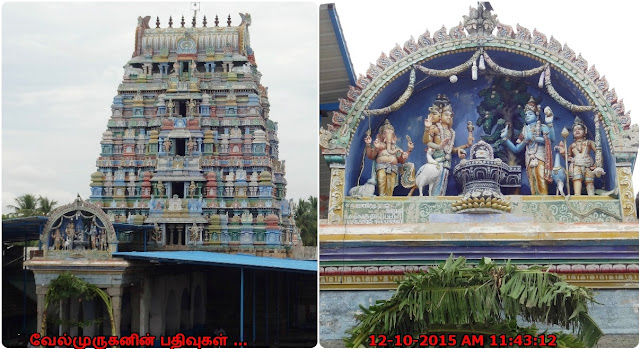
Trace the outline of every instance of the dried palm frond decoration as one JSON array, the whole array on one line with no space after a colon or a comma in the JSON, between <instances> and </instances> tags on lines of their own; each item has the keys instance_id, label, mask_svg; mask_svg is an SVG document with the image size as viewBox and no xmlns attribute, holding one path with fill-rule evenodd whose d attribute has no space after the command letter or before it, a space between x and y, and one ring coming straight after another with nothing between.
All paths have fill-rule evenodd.
<instances>
[{"instance_id":1,"label":"dried palm frond decoration","mask_svg":"<svg viewBox=\"0 0 640 349\"><path fill-rule=\"evenodd\" d=\"M588 314L586 302L595 302L590 289L569 284L556 274L545 271L542 267L532 267L520 270L509 262L502 266L488 258L484 258L475 266L469 265L463 257L455 259L451 255L445 262L424 272L407 274L392 297L387 300L380 300L368 308L361 306L363 313L356 315L357 325L347 332L351 335L344 340L348 347L366 346L370 343L369 336L373 334L383 334L388 337L411 335L415 338L422 334L452 334L456 335L473 334L514 336L523 334L536 335L542 334L534 324L557 325L567 329L572 333L555 333L558 346L594 346L602 335L602 331ZM527 327L518 326L516 317L532 324Z\"/></svg>"}]
</instances>

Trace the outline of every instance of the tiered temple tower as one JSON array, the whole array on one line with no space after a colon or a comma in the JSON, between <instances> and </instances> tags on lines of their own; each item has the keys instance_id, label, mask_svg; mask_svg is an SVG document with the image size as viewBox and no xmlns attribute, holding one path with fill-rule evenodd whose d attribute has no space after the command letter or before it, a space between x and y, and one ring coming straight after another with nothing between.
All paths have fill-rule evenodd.
<instances>
[{"instance_id":1,"label":"tiered temple tower","mask_svg":"<svg viewBox=\"0 0 640 349\"><path fill-rule=\"evenodd\" d=\"M238 26L232 26L230 15L223 25L216 16L213 26L207 26L206 15L200 27L196 27L196 17L185 27L184 16L178 25L170 18L168 27L162 29L158 18L153 29L149 27L150 17L138 18L133 56L124 67L124 77L113 100L112 113L101 141L102 150L97 161L98 171L91 175L91 202L103 208L112 221L155 225L157 230L147 236L148 249L204 249L278 256L284 256L293 239L294 224L286 194L285 165L278 157L277 123L270 120L267 88L263 86L249 38L250 14L240 14L242 21Z\"/></svg>"}]
</instances>

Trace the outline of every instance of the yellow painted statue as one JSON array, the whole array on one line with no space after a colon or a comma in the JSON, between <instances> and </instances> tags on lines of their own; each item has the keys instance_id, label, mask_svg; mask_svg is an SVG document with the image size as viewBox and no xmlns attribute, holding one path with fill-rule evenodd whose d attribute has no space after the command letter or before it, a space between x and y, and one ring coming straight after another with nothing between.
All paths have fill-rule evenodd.
<instances>
[{"instance_id":1,"label":"yellow painted statue","mask_svg":"<svg viewBox=\"0 0 640 349\"><path fill-rule=\"evenodd\" d=\"M600 177L606 173L602 167L601 161L594 161L590 154L592 150L596 155L598 150L594 141L587 139L588 130L584 122L577 116L572 127L574 141L569 147L569 152L568 156L569 168L568 173L573 183L574 195L581 195L583 183L584 182L587 191L587 195L595 195L595 190L594 181L595 177ZM561 141L557 147L559 152L563 157L567 157L566 145Z\"/></svg>"},{"instance_id":2,"label":"yellow painted statue","mask_svg":"<svg viewBox=\"0 0 640 349\"><path fill-rule=\"evenodd\" d=\"M453 128L453 120L454 114L449 100L445 94L438 94L435 102L429 109L429 114L424 123L425 129L423 135L423 143L434 150L432 156L435 161L442 164L444 168L435 184L431 185L429 191L430 195L446 195L448 177L451 165L452 155L456 155L462 159L466 157L465 149L471 146L474 140L472 133L474 127L468 123L468 132L467 143L457 147L454 146L455 136L455 132Z\"/></svg>"},{"instance_id":3,"label":"yellow painted statue","mask_svg":"<svg viewBox=\"0 0 640 349\"><path fill-rule=\"evenodd\" d=\"M370 159L375 161L375 171L379 196L392 196L398 181L398 165L404 163L413 149L414 145L409 139L408 144L407 152L396 146L397 137L394 128L387 119L380 128L379 132L373 142L369 134L364 139L366 146L366 156Z\"/></svg>"}]
</instances>

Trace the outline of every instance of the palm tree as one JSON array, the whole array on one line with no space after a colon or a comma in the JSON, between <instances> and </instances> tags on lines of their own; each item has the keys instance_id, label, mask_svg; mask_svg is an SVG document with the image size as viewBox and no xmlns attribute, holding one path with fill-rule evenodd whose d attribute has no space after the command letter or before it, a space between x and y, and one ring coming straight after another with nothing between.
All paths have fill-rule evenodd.
<instances>
[{"instance_id":1,"label":"palm tree","mask_svg":"<svg viewBox=\"0 0 640 349\"><path fill-rule=\"evenodd\" d=\"M49 199L45 197L39 196L38 199L38 209L39 213L45 216L48 216L53 210L57 204L57 200Z\"/></svg>"},{"instance_id":2,"label":"palm tree","mask_svg":"<svg viewBox=\"0 0 640 349\"><path fill-rule=\"evenodd\" d=\"M16 205L7 205L7 208L13 209L18 217L23 217L34 216L38 214L38 199L32 194L25 194L16 198L15 199Z\"/></svg>"},{"instance_id":3,"label":"palm tree","mask_svg":"<svg viewBox=\"0 0 640 349\"><path fill-rule=\"evenodd\" d=\"M299 199L294 215L296 226L300 229L303 245L308 246L317 246L317 197L309 196L308 200Z\"/></svg>"},{"instance_id":4,"label":"palm tree","mask_svg":"<svg viewBox=\"0 0 640 349\"><path fill-rule=\"evenodd\" d=\"M469 266L463 257L454 260L452 255L448 260L426 272L408 274L390 299L380 301L368 308L360 307L364 313L355 316L359 323L348 331L351 337L344 339L347 347L375 346L379 339L377 335L384 335L389 339L410 335L414 338L432 335L453 335L459 338L466 334L484 335L487 339L492 335L504 335L508 338L524 338L517 335L541 336L535 326L519 327L516 321L516 317L533 324L558 325L572 330L572 334L560 333L543 333L548 340L550 335L556 336L558 346L594 346L603 333L587 312L587 302L594 300L590 289L569 284L558 275L544 271L541 267L531 267L527 269L519 269L510 263L500 266L488 258L483 258L476 267ZM485 341L485 345L492 344Z\"/></svg>"}]
</instances>

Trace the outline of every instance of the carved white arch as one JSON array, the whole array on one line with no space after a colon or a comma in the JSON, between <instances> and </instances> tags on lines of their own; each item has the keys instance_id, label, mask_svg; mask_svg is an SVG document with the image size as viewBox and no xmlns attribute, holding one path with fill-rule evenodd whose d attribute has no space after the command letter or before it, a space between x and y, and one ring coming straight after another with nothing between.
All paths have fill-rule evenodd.
<instances>
[{"instance_id":1,"label":"carved white arch","mask_svg":"<svg viewBox=\"0 0 640 349\"><path fill-rule=\"evenodd\" d=\"M630 113L625 111L622 99L618 100L615 89L609 90L608 82L592 65L589 70L587 61L580 55L576 56L574 51L566 45L562 46L553 36L547 43L546 35L534 30L532 36L529 30L518 25L516 34L511 27L497 22L495 35L483 35L476 33L466 36L462 24L451 29L448 35L445 26L436 32L432 39L428 31L421 35L416 43L412 37L401 48L398 44L389 52L389 56L382 53L375 65L371 64L365 76L361 74L356 82L356 86L350 86L346 99L340 99L339 111L335 112L328 128L320 130L320 144L326 159L330 162L337 161L330 156L342 157L348 153L355 132L360 122L366 118L365 114L371 103L387 85L410 70L415 65L420 65L438 57L467 51L476 52L481 49L504 51L528 57L540 62L542 66L548 66L546 80L550 78L548 73L550 68L563 75L580 90L589 102L593 112L600 115L606 132L610 148L618 160L627 161L634 159L638 146L638 125L631 125Z\"/></svg>"},{"instance_id":2,"label":"carved white arch","mask_svg":"<svg viewBox=\"0 0 640 349\"><path fill-rule=\"evenodd\" d=\"M109 246L109 251L113 252L118 241L115 229L110 221L109 217L101 208L83 200L79 196L74 202L57 208L52 212L43 229L40 239L42 246L46 246L45 253L47 253L48 247L48 238L52 229L55 229L54 224L65 216L74 215L80 211L88 212L97 218L104 226L105 234L107 235Z\"/></svg>"}]
</instances>

